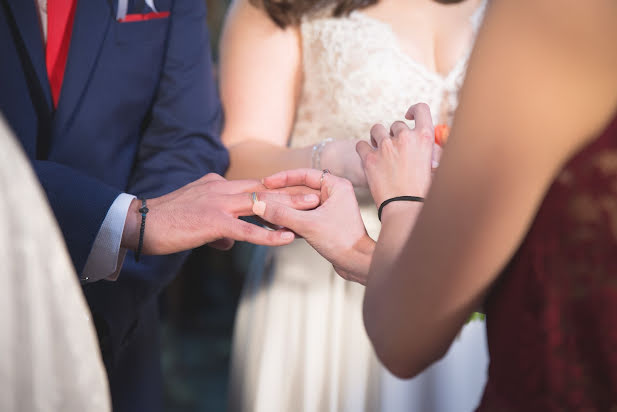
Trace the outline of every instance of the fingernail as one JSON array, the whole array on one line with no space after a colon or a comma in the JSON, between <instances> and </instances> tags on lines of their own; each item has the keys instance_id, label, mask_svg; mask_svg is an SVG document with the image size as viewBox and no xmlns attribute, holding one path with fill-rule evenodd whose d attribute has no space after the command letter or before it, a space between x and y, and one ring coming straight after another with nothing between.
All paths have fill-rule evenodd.
<instances>
[{"instance_id":1,"label":"fingernail","mask_svg":"<svg viewBox=\"0 0 617 412\"><path fill-rule=\"evenodd\" d=\"M313 194L309 194L304 196L304 201L308 203L312 203L318 201L319 199L317 195Z\"/></svg>"},{"instance_id":2,"label":"fingernail","mask_svg":"<svg viewBox=\"0 0 617 412\"><path fill-rule=\"evenodd\" d=\"M255 215L259 216L263 216L265 212L266 206L265 202L261 201L256 201L253 205L252 210Z\"/></svg>"},{"instance_id":3,"label":"fingernail","mask_svg":"<svg viewBox=\"0 0 617 412\"><path fill-rule=\"evenodd\" d=\"M281 239L286 240L290 240L294 238L294 234L291 232L283 232L281 235Z\"/></svg>"}]
</instances>

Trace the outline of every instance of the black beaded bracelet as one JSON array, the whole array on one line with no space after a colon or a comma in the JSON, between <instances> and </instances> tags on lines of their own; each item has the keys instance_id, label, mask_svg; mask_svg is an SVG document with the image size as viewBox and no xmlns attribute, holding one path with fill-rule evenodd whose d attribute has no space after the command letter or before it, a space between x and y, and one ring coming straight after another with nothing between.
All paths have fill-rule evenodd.
<instances>
[{"instance_id":1,"label":"black beaded bracelet","mask_svg":"<svg viewBox=\"0 0 617 412\"><path fill-rule=\"evenodd\" d=\"M387 199L383 202L381 204L378 210L378 217L381 222L381 217L383 209L386 205L392 202L397 201L405 201L424 202L424 198L423 197L413 196L397 196L399 197L395 197Z\"/></svg>"},{"instance_id":2,"label":"black beaded bracelet","mask_svg":"<svg viewBox=\"0 0 617 412\"><path fill-rule=\"evenodd\" d=\"M146 216L149 211L146 204L146 199L140 199L142 203L142 207L138 210L141 215L141 220L140 233L138 245L137 249L135 253L135 262L139 262L143 246L144 234L145 230Z\"/></svg>"}]
</instances>

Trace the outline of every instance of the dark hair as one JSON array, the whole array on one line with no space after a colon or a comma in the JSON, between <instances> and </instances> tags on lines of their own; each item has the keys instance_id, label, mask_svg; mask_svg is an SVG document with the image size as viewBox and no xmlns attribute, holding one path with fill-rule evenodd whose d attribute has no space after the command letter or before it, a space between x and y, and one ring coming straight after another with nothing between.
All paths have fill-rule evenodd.
<instances>
[{"instance_id":1,"label":"dark hair","mask_svg":"<svg viewBox=\"0 0 617 412\"><path fill-rule=\"evenodd\" d=\"M266 12L275 24L281 28L284 28L290 25L298 25L303 17L320 11L329 7L333 7L332 16L337 17L345 16L357 9L361 9L376 4L379 0L249 0L251 4L266 11ZM445 4L458 3L465 0L432 0L436 2Z\"/></svg>"}]
</instances>

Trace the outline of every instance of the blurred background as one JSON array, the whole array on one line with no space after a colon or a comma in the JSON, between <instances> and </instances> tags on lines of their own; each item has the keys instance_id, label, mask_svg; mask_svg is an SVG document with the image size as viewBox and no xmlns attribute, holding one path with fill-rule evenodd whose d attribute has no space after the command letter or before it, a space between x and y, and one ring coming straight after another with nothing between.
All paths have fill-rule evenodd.
<instances>
[{"instance_id":1,"label":"blurred background","mask_svg":"<svg viewBox=\"0 0 617 412\"><path fill-rule=\"evenodd\" d=\"M162 326L161 333L165 410L171 412L226 411L226 406L229 365L234 318L249 258L253 249L252 245L238 243L230 252L221 252L205 247L195 250L191 255L180 273L164 292L160 301ZM211 34L213 58L216 65L218 54L218 41L229 0L206 0L208 11L208 25Z\"/></svg>"}]
</instances>

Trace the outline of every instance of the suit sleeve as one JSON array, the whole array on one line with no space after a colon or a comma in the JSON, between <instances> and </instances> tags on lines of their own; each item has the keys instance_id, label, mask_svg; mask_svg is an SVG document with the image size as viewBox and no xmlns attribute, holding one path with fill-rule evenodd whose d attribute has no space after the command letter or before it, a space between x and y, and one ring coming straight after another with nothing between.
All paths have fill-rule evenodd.
<instances>
[{"instance_id":1,"label":"suit sleeve","mask_svg":"<svg viewBox=\"0 0 617 412\"><path fill-rule=\"evenodd\" d=\"M206 17L205 2L201 0L176 1L171 14L170 31L164 67L156 100L151 113L151 118L139 148L137 164L127 192L139 195L155 196L167 193L210 172L224 173L228 165L228 154L220 140L222 113L212 69L209 39L205 22Z\"/></svg>"},{"instance_id":2,"label":"suit sleeve","mask_svg":"<svg viewBox=\"0 0 617 412\"><path fill-rule=\"evenodd\" d=\"M34 169L45 191L50 204L61 229L74 265L77 271L81 270L84 266L95 238L110 207L121 191L105 184L99 180L88 176L66 166L54 162L37 160L33 162ZM68 186L66 182L72 182Z\"/></svg>"},{"instance_id":3,"label":"suit sleeve","mask_svg":"<svg viewBox=\"0 0 617 412\"><path fill-rule=\"evenodd\" d=\"M165 61L157 95L138 150L137 161L126 192L139 196L152 197L167 193L193 181L210 172L224 173L228 165L228 155L220 140L220 130L222 118L221 108L213 76L209 38L205 21L206 15L204 0L177 0L172 9ZM179 270L187 253L164 256L145 256L137 263L129 251L117 282L98 282L86 286L85 291L97 322L106 364L113 363L114 354L129 342L140 312L146 303L156 298L161 289L166 286Z\"/></svg>"}]
</instances>

